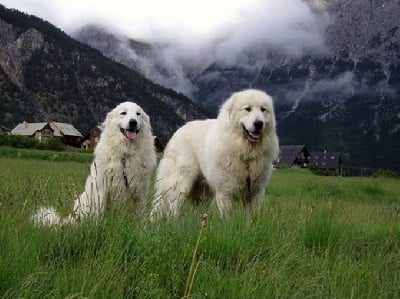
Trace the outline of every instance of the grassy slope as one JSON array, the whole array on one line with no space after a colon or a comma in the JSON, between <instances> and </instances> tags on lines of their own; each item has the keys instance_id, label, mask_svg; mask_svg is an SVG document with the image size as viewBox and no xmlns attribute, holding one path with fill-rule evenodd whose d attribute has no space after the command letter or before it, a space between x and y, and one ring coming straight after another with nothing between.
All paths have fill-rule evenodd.
<instances>
[{"instance_id":1,"label":"grassy slope","mask_svg":"<svg viewBox=\"0 0 400 299\"><path fill-rule=\"evenodd\" d=\"M226 224L217 217L215 207L211 206L198 250L196 271L190 298L328 298L394 298L400 296L400 181L393 179L319 177L298 169L275 170L261 215L257 220L249 221L238 212ZM112 210L99 226L83 225L77 228L67 227L57 230L33 228L27 219L38 205L50 203L65 212L72 208L72 198L81 191L89 165L81 163L9 159L0 159L0 297L59 298L70 296L97 298L178 298L183 295L195 245L200 230L201 213L188 210L183 218L149 224L145 215L132 216L120 206Z\"/></svg>"}]
</instances>

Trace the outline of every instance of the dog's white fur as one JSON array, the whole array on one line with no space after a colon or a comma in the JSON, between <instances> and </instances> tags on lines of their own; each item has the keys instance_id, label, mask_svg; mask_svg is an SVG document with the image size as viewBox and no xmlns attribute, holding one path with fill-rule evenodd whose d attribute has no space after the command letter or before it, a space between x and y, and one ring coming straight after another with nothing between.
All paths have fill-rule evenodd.
<instances>
[{"instance_id":1,"label":"dog's white fur","mask_svg":"<svg viewBox=\"0 0 400 299\"><path fill-rule=\"evenodd\" d=\"M254 211L258 211L263 201L266 187L271 174L273 160L278 157L279 147L273 103L271 97L262 91L250 89L235 93L222 105L217 119L193 121L188 123L175 132L167 145L157 172L156 192L151 213L152 218L179 215L184 201L188 199L194 202L198 201L200 194L205 192L209 198L214 197L221 217L229 215L234 200L241 200Z\"/></svg>"},{"instance_id":2,"label":"dog's white fur","mask_svg":"<svg viewBox=\"0 0 400 299\"><path fill-rule=\"evenodd\" d=\"M109 200L116 201L127 200L132 201L140 207L145 204L150 181L151 173L156 164L156 158L154 148L154 139L152 134L149 116L143 110L140 106L132 102L125 102L120 104L107 114L99 142L94 150L94 159L90 167L90 173L86 180L84 192L75 199L73 213L65 218L61 218L54 207L41 207L32 218L35 224L49 226L76 222L88 218L97 220L104 212L106 204Z\"/></svg>"}]
</instances>

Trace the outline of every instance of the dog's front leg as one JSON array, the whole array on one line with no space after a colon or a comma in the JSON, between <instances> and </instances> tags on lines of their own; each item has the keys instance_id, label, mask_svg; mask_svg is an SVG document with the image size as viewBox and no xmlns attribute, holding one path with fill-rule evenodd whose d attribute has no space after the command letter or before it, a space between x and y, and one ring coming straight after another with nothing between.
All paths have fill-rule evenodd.
<instances>
[{"instance_id":1,"label":"dog's front leg","mask_svg":"<svg viewBox=\"0 0 400 299\"><path fill-rule=\"evenodd\" d=\"M229 192L218 191L220 192L216 192L215 199L218 210L221 218L224 219L228 218L232 210L232 199L233 201L232 194Z\"/></svg>"},{"instance_id":2,"label":"dog's front leg","mask_svg":"<svg viewBox=\"0 0 400 299\"><path fill-rule=\"evenodd\" d=\"M258 216L261 209L262 204L264 200L265 194L265 185L261 184L260 185L254 192L253 192L249 207L250 207L249 211L248 212L254 216Z\"/></svg>"}]
</instances>

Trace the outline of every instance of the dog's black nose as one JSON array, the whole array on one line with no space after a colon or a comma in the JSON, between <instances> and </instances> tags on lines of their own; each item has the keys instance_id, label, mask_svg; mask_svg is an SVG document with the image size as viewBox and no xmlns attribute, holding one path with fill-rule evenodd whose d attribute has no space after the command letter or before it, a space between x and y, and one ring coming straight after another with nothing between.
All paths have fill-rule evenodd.
<instances>
[{"instance_id":1,"label":"dog's black nose","mask_svg":"<svg viewBox=\"0 0 400 299\"><path fill-rule=\"evenodd\" d=\"M133 119L130 119L129 124L130 129L133 129L137 127L137 120Z\"/></svg>"},{"instance_id":2,"label":"dog's black nose","mask_svg":"<svg viewBox=\"0 0 400 299\"><path fill-rule=\"evenodd\" d=\"M254 129L257 131L259 131L263 128L264 122L259 120L255 120L257 121L254 121L253 126L254 124Z\"/></svg>"}]
</instances>

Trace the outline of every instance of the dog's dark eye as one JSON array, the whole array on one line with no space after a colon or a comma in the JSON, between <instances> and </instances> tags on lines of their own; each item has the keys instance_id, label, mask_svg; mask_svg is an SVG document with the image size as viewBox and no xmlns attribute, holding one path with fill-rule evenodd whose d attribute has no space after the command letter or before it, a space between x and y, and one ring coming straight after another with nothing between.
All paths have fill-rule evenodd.
<instances>
[{"instance_id":1,"label":"dog's dark eye","mask_svg":"<svg viewBox=\"0 0 400 299\"><path fill-rule=\"evenodd\" d=\"M245 111L249 112L251 111L251 107L245 107L244 110L247 110Z\"/></svg>"},{"instance_id":2,"label":"dog's dark eye","mask_svg":"<svg viewBox=\"0 0 400 299\"><path fill-rule=\"evenodd\" d=\"M121 112L120 115L127 115L127 112L123 111L125 112Z\"/></svg>"},{"instance_id":3,"label":"dog's dark eye","mask_svg":"<svg viewBox=\"0 0 400 299\"><path fill-rule=\"evenodd\" d=\"M136 113L138 117L139 116L142 114L139 112Z\"/></svg>"},{"instance_id":4,"label":"dog's dark eye","mask_svg":"<svg viewBox=\"0 0 400 299\"><path fill-rule=\"evenodd\" d=\"M261 107L261 110L260 108L261 112L265 112L266 110L266 108L265 107Z\"/></svg>"}]
</instances>

